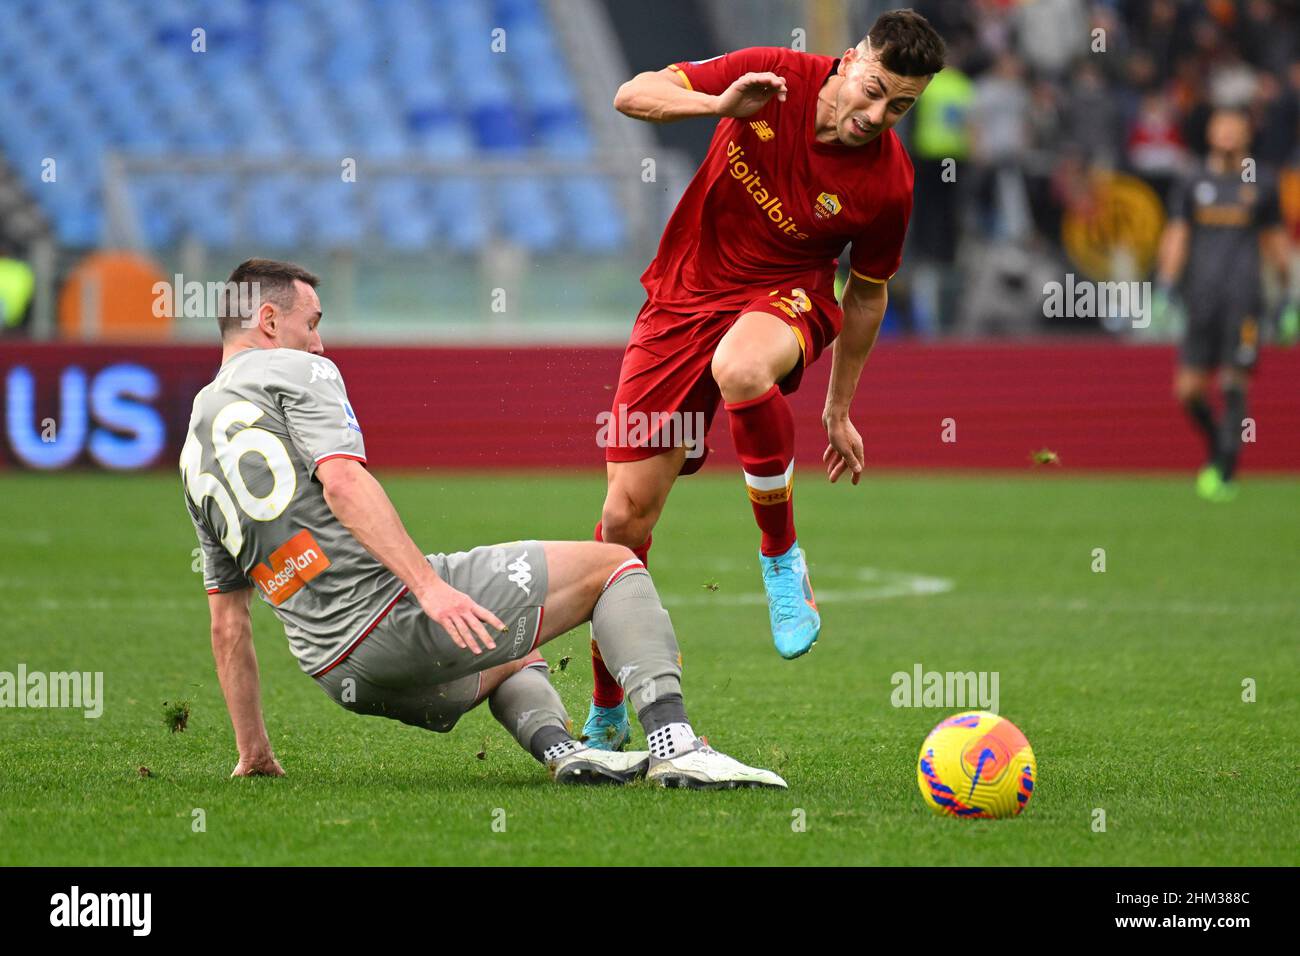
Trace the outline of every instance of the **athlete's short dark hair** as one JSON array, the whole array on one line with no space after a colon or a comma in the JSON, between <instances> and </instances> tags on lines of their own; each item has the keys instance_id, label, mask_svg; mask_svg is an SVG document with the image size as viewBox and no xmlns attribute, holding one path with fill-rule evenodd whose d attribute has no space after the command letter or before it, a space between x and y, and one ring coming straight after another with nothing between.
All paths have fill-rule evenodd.
<instances>
[{"instance_id":1,"label":"athlete's short dark hair","mask_svg":"<svg viewBox=\"0 0 1300 956\"><path fill-rule=\"evenodd\" d=\"M1254 117L1248 105L1238 102L1231 102L1221 105L1214 106L1210 112L1209 119L1213 119L1216 115L1232 115L1244 120L1253 131L1255 125Z\"/></svg>"},{"instance_id":2,"label":"athlete's short dark hair","mask_svg":"<svg viewBox=\"0 0 1300 956\"><path fill-rule=\"evenodd\" d=\"M929 76L943 70L947 51L944 41L924 17L910 8L887 11L876 19L865 39L885 69L902 76Z\"/></svg>"},{"instance_id":3,"label":"athlete's short dark hair","mask_svg":"<svg viewBox=\"0 0 1300 956\"><path fill-rule=\"evenodd\" d=\"M223 338L234 330L243 327L243 322L254 317L242 314L241 299L247 303L247 297L238 291L246 284L256 283L261 301L269 301L283 309L291 309L296 301L295 281L301 281L314 288L318 287L319 277L302 267L292 263L274 260L254 258L246 260L235 267L227 281L225 307L218 319Z\"/></svg>"}]
</instances>

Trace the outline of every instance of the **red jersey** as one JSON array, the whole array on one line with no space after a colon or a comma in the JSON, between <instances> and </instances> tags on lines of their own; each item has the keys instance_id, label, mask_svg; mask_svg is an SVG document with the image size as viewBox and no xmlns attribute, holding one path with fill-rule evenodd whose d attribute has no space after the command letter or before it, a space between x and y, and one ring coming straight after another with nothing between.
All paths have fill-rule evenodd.
<instances>
[{"instance_id":1,"label":"red jersey","mask_svg":"<svg viewBox=\"0 0 1300 956\"><path fill-rule=\"evenodd\" d=\"M758 113L744 119L722 118L718 123L707 156L671 216L655 258L641 278L652 305L677 312L719 311L742 305L777 287L800 287L834 302L834 274L840 252L851 242L850 266L859 277L883 283L899 268L912 199L913 168L897 135L890 129L863 147L821 143L815 139L817 97L838 60L777 47L743 49L710 60L672 64L690 89L717 95L746 72L772 72L786 79L787 97L783 103L774 96Z\"/></svg>"}]
</instances>

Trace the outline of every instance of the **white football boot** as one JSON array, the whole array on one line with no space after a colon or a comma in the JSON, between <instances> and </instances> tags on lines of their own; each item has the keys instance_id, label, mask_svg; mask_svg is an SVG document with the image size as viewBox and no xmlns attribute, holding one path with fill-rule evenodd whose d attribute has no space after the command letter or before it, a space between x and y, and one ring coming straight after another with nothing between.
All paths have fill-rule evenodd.
<instances>
[{"instance_id":1,"label":"white football boot","mask_svg":"<svg viewBox=\"0 0 1300 956\"><path fill-rule=\"evenodd\" d=\"M574 784L624 784L645 775L649 762L649 753L645 751L608 751L589 747L577 741L565 741L548 749L545 753L547 770L557 783Z\"/></svg>"},{"instance_id":2,"label":"white football boot","mask_svg":"<svg viewBox=\"0 0 1300 956\"><path fill-rule=\"evenodd\" d=\"M691 749L683 751L682 741L670 741L671 730L685 725L678 724L663 728L649 737L649 768L645 777L667 788L716 789L729 789L743 787L761 787L787 789L786 780L769 770L747 766L734 759L711 748L703 738L697 738L688 745ZM663 756L671 752L674 756Z\"/></svg>"}]
</instances>

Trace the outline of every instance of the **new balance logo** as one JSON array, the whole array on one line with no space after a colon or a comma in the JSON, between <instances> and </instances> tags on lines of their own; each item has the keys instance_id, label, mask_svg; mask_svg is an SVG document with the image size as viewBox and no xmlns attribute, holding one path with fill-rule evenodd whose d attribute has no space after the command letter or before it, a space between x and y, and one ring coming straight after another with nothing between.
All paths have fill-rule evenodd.
<instances>
[{"instance_id":1,"label":"new balance logo","mask_svg":"<svg viewBox=\"0 0 1300 956\"><path fill-rule=\"evenodd\" d=\"M526 595L530 595L531 569L526 559L526 553L522 553L506 567L512 572L508 577L510 581L522 590Z\"/></svg>"},{"instance_id":2,"label":"new balance logo","mask_svg":"<svg viewBox=\"0 0 1300 956\"><path fill-rule=\"evenodd\" d=\"M767 142L774 138L775 132L766 121L760 120L749 123L762 141Z\"/></svg>"}]
</instances>

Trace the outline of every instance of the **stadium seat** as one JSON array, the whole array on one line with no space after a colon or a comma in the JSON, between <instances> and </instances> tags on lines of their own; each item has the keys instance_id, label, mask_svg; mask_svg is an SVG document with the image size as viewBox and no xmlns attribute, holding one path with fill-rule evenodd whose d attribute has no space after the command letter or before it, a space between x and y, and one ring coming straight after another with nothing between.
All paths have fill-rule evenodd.
<instances>
[{"instance_id":1,"label":"stadium seat","mask_svg":"<svg viewBox=\"0 0 1300 956\"><path fill-rule=\"evenodd\" d=\"M130 156L242 156L254 160L305 159L400 165L405 158L473 164L476 157L524 159L536 150L555 157L584 158L595 152L591 131L541 0L381 0L236 0L203 6L198 18L191 0L8 0L0 5L0 148L67 245L84 246L100 241L104 225L103 157L112 150ZM540 252L558 249L571 239L592 250L617 248L623 233L621 212L602 186L561 184L530 176L502 181L467 178L362 183L343 192L336 177L317 175L294 183L281 176L252 176L247 190L198 166L170 178L132 171L127 185L144 243L160 249L191 235L215 247L250 240L287 248L301 242L325 248L374 242L407 252L441 245L460 252L475 252L496 236ZM48 156L58 160L58 184L42 182L42 163ZM495 29L505 28L506 56L492 48ZM196 19L205 30L205 50L193 49ZM600 223L585 223L583 209L598 210ZM242 192L242 216L231 207L233 196ZM87 47L82 41L89 29L98 42Z\"/></svg>"},{"instance_id":2,"label":"stadium seat","mask_svg":"<svg viewBox=\"0 0 1300 956\"><path fill-rule=\"evenodd\" d=\"M626 241L624 223L610 184L597 179L568 179L561 185L567 220L567 235L582 251L593 253L608 253L620 250Z\"/></svg>"}]
</instances>

